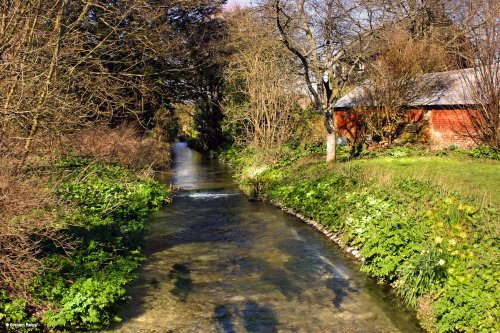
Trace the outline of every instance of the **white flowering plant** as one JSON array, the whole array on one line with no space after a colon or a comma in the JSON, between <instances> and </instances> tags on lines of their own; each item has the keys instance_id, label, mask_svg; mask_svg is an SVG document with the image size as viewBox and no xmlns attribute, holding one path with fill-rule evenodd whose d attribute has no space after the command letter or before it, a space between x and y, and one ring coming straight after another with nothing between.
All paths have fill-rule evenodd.
<instances>
[{"instance_id":1,"label":"white flowering plant","mask_svg":"<svg viewBox=\"0 0 500 333\"><path fill-rule=\"evenodd\" d=\"M437 243L430 248L421 251L419 255L415 256L407 265L403 266L399 273L400 278L395 285L397 291L404 299L408 304L415 305L418 297L425 294L434 292L440 289L447 277L447 271L450 261L449 254L441 248L440 243Z\"/></svg>"}]
</instances>

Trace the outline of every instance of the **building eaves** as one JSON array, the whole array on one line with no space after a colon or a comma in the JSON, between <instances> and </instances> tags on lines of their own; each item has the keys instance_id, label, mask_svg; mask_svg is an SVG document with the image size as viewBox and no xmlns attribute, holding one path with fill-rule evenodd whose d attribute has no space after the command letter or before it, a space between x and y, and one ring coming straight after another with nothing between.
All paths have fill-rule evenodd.
<instances>
[{"instance_id":1,"label":"building eaves","mask_svg":"<svg viewBox=\"0 0 500 333\"><path fill-rule=\"evenodd\" d=\"M441 107L461 105L476 105L478 101L473 98L470 87L473 87L478 84L477 78L481 76L476 73L477 68L467 68L467 69L430 73L421 76L421 80L426 81L432 84L436 85L437 89L427 93L423 96L417 98L405 106L410 108L423 107ZM356 87L350 92L338 100L334 106L334 110L349 110L361 105L365 102L365 95L368 88L369 90L372 84L367 82ZM500 65L492 65L499 71L498 75L500 75Z\"/></svg>"}]
</instances>

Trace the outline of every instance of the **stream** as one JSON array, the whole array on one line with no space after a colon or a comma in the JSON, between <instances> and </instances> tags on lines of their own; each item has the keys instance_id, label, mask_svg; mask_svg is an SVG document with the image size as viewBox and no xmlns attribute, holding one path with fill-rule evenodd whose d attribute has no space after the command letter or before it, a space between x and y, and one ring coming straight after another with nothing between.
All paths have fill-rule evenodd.
<instances>
[{"instance_id":1,"label":"stream","mask_svg":"<svg viewBox=\"0 0 500 333\"><path fill-rule=\"evenodd\" d=\"M131 299L119 314L124 320L108 332L271 332L421 332L414 314L399 304L391 291L358 271L360 265L344 254L324 236L304 223L274 207L261 202L249 201L238 189L227 167L188 148L185 143L175 143L174 148L174 162L171 174L162 175L167 185L172 179L174 186L181 188L174 196L173 203L151 217L149 234L146 238L144 252L147 258L142 267L139 279L129 288Z\"/></svg>"}]
</instances>

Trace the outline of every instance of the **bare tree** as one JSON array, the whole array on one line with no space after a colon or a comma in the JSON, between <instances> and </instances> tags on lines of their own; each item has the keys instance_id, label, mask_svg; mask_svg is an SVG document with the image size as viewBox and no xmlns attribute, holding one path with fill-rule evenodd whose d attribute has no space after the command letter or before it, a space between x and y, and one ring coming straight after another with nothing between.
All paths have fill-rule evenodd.
<instances>
[{"instance_id":1,"label":"bare tree","mask_svg":"<svg viewBox=\"0 0 500 333\"><path fill-rule=\"evenodd\" d=\"M440 89L440 82L431 74L423 75L427 73L446 70L450 60L444 47L424 38L417 39L411 38L411 32L396 28L385 31L378 44L377 56L367 67L366 76L367 80L363 85L361 101L357 110L368 135L375 137L390 144L401 135L406 126L411 123L423 125L423 122L418 122L423 114L415 114L413 120L407 109L408 105L412 105L419 99L428 98Z\"/></svg>"},{"instance_id":2,"label":"bare tree","mask_svg":"<svg viewBox=\"0 0 500 333\"><path fill-rule=\"evenodd\" d=\"M366 6L362 3L354 1L324 0L273 0L265 3L272 9L277 28L278 38L296 58L302 73L305 84L311 96L314 107L324 115L327 149L326 158L327 162L335 162L336 144L336 128L333 107L336 100L342 95L347 83L356 74L362 59L367 55L368 39L372 36L373 22L379 15L378 8Z\"/></svg>"},{"instance_id":3,"label":"bare tree","mask_svg":"<svg viewBox=\"0 0 500 333\"><path fill-rule=\"evenodd\" d=\"M13 1L1 0L0 5L0 126L7 131L7 127L17 129L16 137L24 143L24 161L33 144L34 139L40 131L56 132L62 134L97 122L115 125L125 121L136 121L148 130L158 125L160 119L173 118L172 106L175 102L198 99L205 95L199 74L209 72L210 57L202 57L209 48L211 41L220 37L207 38L216 27L212 22L217 20L216 15L223 1L194 0L165 3L156 1L123 0L115 1L90 0L76 1Z\"/></svg>"},{"instance_id":4,"label":"bare tree","mask_svg":"<svg viewBox=\"0 0 500 333\"><path fill-rule=\"evenodd\" d=\"M287 141L293 137L299 116L300 81L294 70L293 62L286 48L272 36L273 22L268 20L252 9L236 9L231 14L230 44L235 50L230 60L227 73L229 78L225 110L228 117L228 122L237 141L259 147L269 151L282 148Z\"/></svg>"},{"instance_id":5,"label":"bare tree","mask_svg":"<svg viewBox=\"0 0 500 333\"><path fill-rule=\"evenodd\" d=\"M207 61L202 61L208 34L207 26L221 7L223 1L192 0L174 1L116 0L112 1L98 0L0 0L0 267L0 287L16 295L25 296L30 279L44 270L43 257L48 244L69 250L74 242L60 232L63 225L57 219L54 209L56 204L47 185L50 180L37 173L38 161L45 166L69 151L99 159L109 159L133 166L143 163L150 165L159 161L159 150L151 151L155 144L143 138L142 131L166 124L165 118L172 117L170 106L176 102L199 98L199 93L193 93L201 71L208 68ZM141 130L119 125L131 121L142 125ZM19 165L30 164L30 176ZM81 131L89 126L93 130Z\"/></svg>"},{"instance_id":6,"label":"bare tree","mask_svg":"<svg viewBox=\"0 0 500 333\"><path fill-rule=\"evenodd\" d=\"M484 145L494 148L500 148L500 4L496 1L480 0L482 1L468 1L463 23L463 28L468 41L465 50L470 63L474 64L473 70L463 71L462 79L464 83L464 96L476 106L468 109L468 116L472 130L468 131L468 136L473 139L475 143Z\"/></svg>"}]
</instances>

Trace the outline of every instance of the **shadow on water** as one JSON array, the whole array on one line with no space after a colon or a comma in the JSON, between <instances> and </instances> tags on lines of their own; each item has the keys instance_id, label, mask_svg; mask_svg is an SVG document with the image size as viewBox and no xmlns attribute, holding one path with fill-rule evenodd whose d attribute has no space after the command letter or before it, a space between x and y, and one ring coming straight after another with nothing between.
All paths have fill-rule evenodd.
<instances>
[{"instance_id":1,"label":"shadow on water","mask_svg":"<svg viewBox=\"0 0 500 333\"><path fill-rule=\"evenodd\" d=\"M180 230L166 234L162 233L148 236L147 241L147 245L144 250L145 256L150 256L156 253L165 251L173 247L189 244L200 243L210 243L219 244L244 242L251 237L250 232L242 230L237 227L240 217L237 212L234 212L233 207L240 206L243 199L239 196L230 196L218 198L217 201L219 213L214 215L214 200L202 200L183 195L190 192L183 192L177 194L174 198L174 202L169 208L191 213L173 217L185 220Z\"/></svg>"},{"instance_id":2,"label":"shadow on water","mask_svg":"<svg viewBox=\"0 0 500 333\"><path fill-rule=\"evenodd\" d=\"M261 280L274 286L275 290L279 291L283 295L290 301L293 300L300 299L303 288L294 281L293 275L288 271L284 269L278 267L274 267L271 265L266 263L266 265L261 274Z\"/></svg>"},{"instance_id":3,"label":"shadow on water","mask_svg":"<svg viewBox=\"0 0 500 333\"><path fill-rule=\"evenodd\" d=\"M251 333L273 333L277 332L277 328L278 322L276 315L274 311L268 307L259 305L254 301L249 301L245 303L245 308L243 311L243 318L244 322L243 324L246 330Z\"/></svg>"},{"instance_id":4,"label":"shadow on water","mask_svg":"<svg viewBox=\"0 0 500 333\"><path fill-rule=\"evenodd\" d=\"M351 287L352 280L339 279L335 277L331 277L326 283L326 287L332 291L334 295L332 302L334 306L335 306L337 310L341 311L341 306L346 297L351 293L357 292L358 288Z\"/></svg>"},{"instance_id":5,"label":"shadow on water","mask_svg":"<svg viewBox=\"0 0 500 333\"><path fill-rule=\"evenodd\" d=\"M244 303L244 307L240 312L236 306L228 305L217 305L214 309L214 314L213 316L219 327L224 333L232 333L236 332L235 325L233 321L241 318L243 322L243 326L248 333L274 333L278 332L278 328L279 322L276 314L270 307L261 305L252 300L249 300Z\"/></svg>"},{"instance_id":6,"label":"shadow on water","mask_svg":"<svg viewBox=\"0 0 500 333\"><path fill-rule=\"evenodd\" d=\"M299 280L295 285L291 281L278 289L285 288L285 295L287 290L293 295L300 295L300 285L309 283L314 284L323 276L329 276L325 283L325 287L331 291L333 295L332 303L337 310L341 310L342 303L350 294L358 291L360 287L355 281L346 277L340 272L340 268L328 261L317 253L318 251L314 242L309 242L299 239L291 239L277 244L281 251L289 254L290 258L285 265L286 271L290 273L290 279ZM276 274L273 276L280 276Z\"/></svg>"},{"instance_id":7,"label":"shadow on water","mask_svg":"<svg viewBox=\"0 0 500 333\"><path fill-rule=\"evenodd\" d=\"M193 282L191 278L191 271L188 266L184 263L175 263L167 275L167 281L175 280L174 286L170 291L171 294L179 300L185 303L189 294L193 289Z\"/></svg>"},{"instance_id":8,"label":"shadow on water","mask_svg":"<svg viewBox=\"0 0 500 333\"><path fill-rule=\"evenodd\" d=\"M218 325L224 333L231 333L236 332L232 321L233 319L233 314L231 313L231 309L229 308L225 305L217 305L214 310L214 318Z\"/></svg>"}]
</instances>

